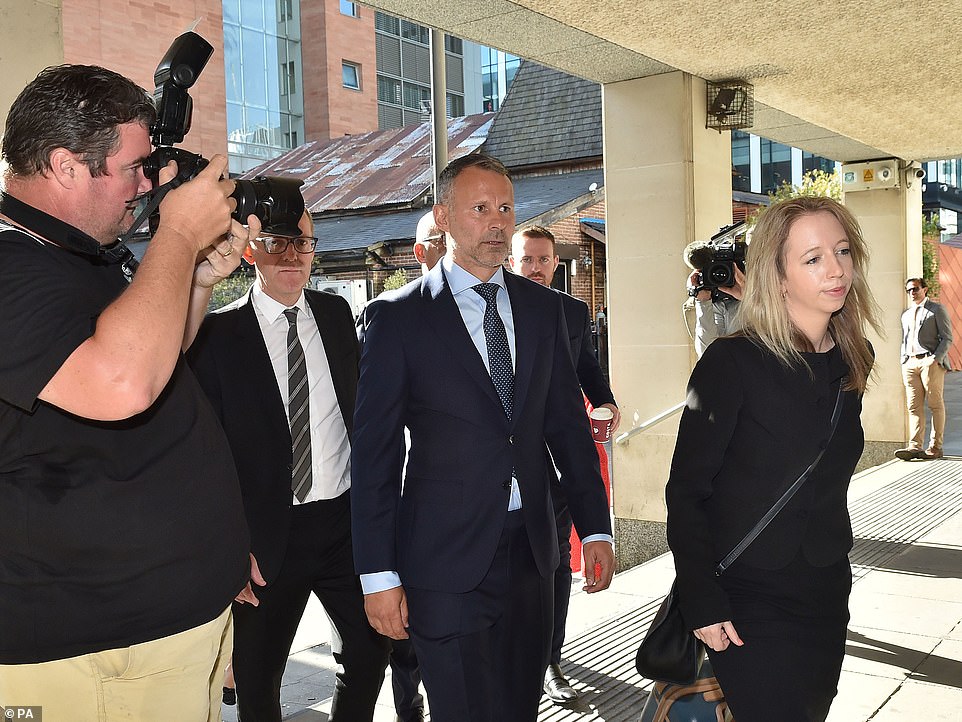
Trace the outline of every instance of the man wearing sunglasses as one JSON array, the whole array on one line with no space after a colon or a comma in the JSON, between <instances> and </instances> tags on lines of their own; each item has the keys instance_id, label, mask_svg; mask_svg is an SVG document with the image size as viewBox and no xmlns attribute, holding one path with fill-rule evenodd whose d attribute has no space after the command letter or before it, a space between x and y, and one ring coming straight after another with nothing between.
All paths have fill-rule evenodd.
<instances>
[{"instance_id":1,"label":"man wearing sunglasses","mask_svg":"<svg viewBox=\"0 0 962 722\"><path fill-rule=\"evenodd\" d=\"M943 306L927 298L927 284L923 278L909 278L905 287L910 303L901 318L902 326L901 363L910 423L910 442L908 447L896 451L895 456L902 460L941 458L945 420L943 393L945 372L951 369L947 356L952 340L951 324L948 314ZM924 406L927 402L932 415L932 429L929 447L923 450L925 435L925 419Z\"/></svg>"},{"instance_id":2,"label":"man wearing sunglasses","mask_svg":"<svg viewBox=\"0 0 962 722\"><path fill-rule=\"evenodd\" d=\"M256 270L256 282L246 296L207 317L188 356L226 431L237 468L251 540L252 579L234 603L235 628L233 662L240 719L280 721L279 685L293 639L311 591L320 599L335 629L334 657L344 668L338 673L330 720L371 721L387 661L388 642L369 627L352 559L350 525L350 444L359 357L350 307L342 297L306 289L316 242L307 212L298 223L267 225L244 254Z\"/></svg>"}]
</instances>

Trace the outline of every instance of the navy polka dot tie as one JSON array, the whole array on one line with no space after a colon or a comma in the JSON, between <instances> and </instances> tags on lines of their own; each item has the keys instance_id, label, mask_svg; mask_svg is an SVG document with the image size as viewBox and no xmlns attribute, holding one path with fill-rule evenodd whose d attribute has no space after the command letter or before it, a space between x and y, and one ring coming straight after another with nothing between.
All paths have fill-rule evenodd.
<instances>
[{"instance_id":1,"label":"navy polka dot tie","mask_svg":"<svg viewBox=\"0 0 962 722\"><path fill-rule=\"evenodd\" d=\"M487 349L489 373L508 418L511 419L513 408L513 392L514 376L509 345L504 325L498 312L496 299L499 285L491 283L483 283L471 287L487 302L483 320L483 327Z\"/></svg>"}]
</instances>

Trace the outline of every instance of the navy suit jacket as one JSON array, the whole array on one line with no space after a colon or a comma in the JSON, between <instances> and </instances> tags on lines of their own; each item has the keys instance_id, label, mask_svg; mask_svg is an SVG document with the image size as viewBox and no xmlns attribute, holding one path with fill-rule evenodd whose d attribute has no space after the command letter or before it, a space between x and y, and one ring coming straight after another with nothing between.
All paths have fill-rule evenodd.
<instances>
[{"instance_id":1,"label":"navy suit jacket","mask_svg":"<svg viewBox=\"0 0 962 722\"><path fill-rule=\"evenodd\" d=\"M286 554L293 502L291 488L292 444L285 406L249 294L237 301L207 316L186 356L226 431L237 467L245 512L251 536L251 551L257 559L260 570L269 583L275 579ZM357 380L358 350L351 310L346 300L338 296L307 289L305 295L319 330L331 371L335 393L349 436L351 432Z\"/></svg>"},{"instance_id":2,"label":"navy suit jacket","mask_svg":"<svg viewBox=\"0 0 962 722\"><path fill-rule=\"evenodd\" d=\"M383 295L365 307L364 338L352 450L352 505L355 564L358 574L397 570L403 585L434 591L466 592L478 586L492 562L507 514L512 468L519 482L526 530L538 569L545 578L557 568L558 548L544 449L547 441L565 485L575 525L581 535L611 533L608 505L570 351L560 295L526 279L504 273L514 321L516 349L513 419L507 419L485 366L470 337L439 263L429 274L395 292ZM402 463L398 451L405 426L410 430L410 448L402 485Z\"/></svg>"}]
</instances>

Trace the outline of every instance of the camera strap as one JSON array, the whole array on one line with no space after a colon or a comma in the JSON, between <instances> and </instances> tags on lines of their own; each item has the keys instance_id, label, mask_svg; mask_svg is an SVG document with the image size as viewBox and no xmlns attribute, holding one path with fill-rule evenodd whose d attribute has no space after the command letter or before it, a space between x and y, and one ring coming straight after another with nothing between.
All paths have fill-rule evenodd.
<instances>
[{"instance_id":1,"label":"camera strap","mask_svg":"<svg viewBox=\"0 0 962 722\"><path fill-rule=\"evenodd\" d=\"M108 264L121 264L125 278L130 282L139 263L123 240L106 247L85 233L69 224L6 193L0 191L0 214L11 220L17 229L38 240L90 258L94 258ZM42 229L42 236L38 229Z\"/></svg>"},{"instance_id":2,"label":"camera strap","mask_svg":"<svg viewBox=\"0 0 962 722\"><path fill-rule=\"evenodd\" d=\"M129 242L137 230L142 224L159 206L168 192L176 186L173 180L169 182L159 186L143 196L146 201L141 211L135 218L129 230L120 238L121 245Z\"/></svg>"}]
</instances>

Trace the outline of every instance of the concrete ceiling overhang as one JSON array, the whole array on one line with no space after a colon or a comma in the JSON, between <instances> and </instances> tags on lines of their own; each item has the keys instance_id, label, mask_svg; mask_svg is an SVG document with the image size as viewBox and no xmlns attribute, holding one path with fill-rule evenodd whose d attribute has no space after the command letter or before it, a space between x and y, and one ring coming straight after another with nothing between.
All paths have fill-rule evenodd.
<instances>
[{"instance_id":1,"label":"concrete ceiling overhang","mask_svg":"<svg viewBox=\"0 0 962 722\"><path fill-rule=\"evenodd\" d=\"M734 0L710 3L680 0L594 0L375 0L369 4L388 12L603 84L680 70L708 80L744 79L753 84L756 109L753 133L844 162L891 156L909 160L925 160L962 156L962 54L957 53L955 36L962 23L961 1L902 0Z\"/></svg>"}]
</instances>

